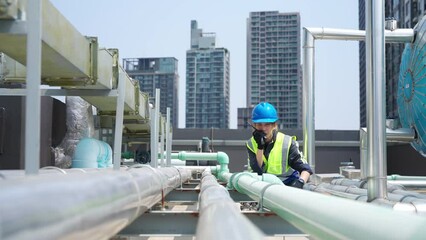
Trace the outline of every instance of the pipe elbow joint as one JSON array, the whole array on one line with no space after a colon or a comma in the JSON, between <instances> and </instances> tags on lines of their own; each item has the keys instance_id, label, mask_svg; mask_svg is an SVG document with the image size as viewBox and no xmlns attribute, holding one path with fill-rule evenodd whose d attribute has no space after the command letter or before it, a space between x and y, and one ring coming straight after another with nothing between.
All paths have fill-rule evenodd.
<instances>
[{"instance_id":1,"label":"pipe elbow joint","mask_svg":"<svg viewBox=\"0 0 426 240\"><path fill-rule=\"evenodd\" d=\"M220 165L225 164L229 164L229 158L227 154L223 152L218 152L217 155L217 160Z\"/></svg>"}]
</instances>

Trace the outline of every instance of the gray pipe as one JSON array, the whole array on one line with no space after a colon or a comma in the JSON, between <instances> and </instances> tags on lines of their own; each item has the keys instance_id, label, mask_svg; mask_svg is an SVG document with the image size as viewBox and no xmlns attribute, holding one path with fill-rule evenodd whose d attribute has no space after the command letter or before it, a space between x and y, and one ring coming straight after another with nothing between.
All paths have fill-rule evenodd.
<instances>
[{"instance_id":1,"label":"gray pipe","mask_svg":"<svg viewBox=\"0 0 426 240\"><path fill-rule=\"evenodd\" d=\"M198 239L221 239L226 240L231 239L242 240L251 239L255 240L264 238L264 234L249 220L245 216L241 214L240 210L230 196L228 190L227 190L217 182L216 178L208 171L204 171L201 181L201 186L199 206L199 219L197 224L196 237Z\"/></svg>"},{"instance_id":2,"label":"gray pipe","mask_svg":"<svg viewBox=\"0 0 426 240\"><path fill-rule=\"evenodd\" d=\"M393 211L387 208L379 207L371 204L334 197L294 188L281 185L271 185L265 182L260 181L247 174L241 173L240 177L237 176L233 178L233 184L238 191L247 195L253 199L259 201L261 200L261 193L264 193L262 198L264 206L266 207L301 230L309 234L314 238L323 239L359 239L361 234L372 239L423 239L426 234L426 218L415 215L402 212Z\"/></svg>"},{"instance_id":3,"label":"gray pipe","mask_svg":"<svg viewBox=\"0 0 426 240\"><path fill-rule=\"evenodd\" d=\"M412 129L405 128L393 129L386 128L386 141L389 142L400 142L405 143L413 141L415 138L415 131ZM361 179L366 179L368 175L368 170L367 147L367 140L368 135L367 132L367 128L361 128L360 131L360 163L361 175Z\"/></svg>"},{"instance_id":4,"label":"gray pipe","mask_svg":"<svg viewBox=\"0 0 426 240\"><path fill-rule=\"evenodd\" d=\"M191 174L189 170L173 168L155 169L148 167L116 170L110 169L91 173L57 174L40 175L16 179L0 181L0 239L59 239L65 236L70 239L108 239L113 236L152 206L173 189L181 185L181 182L190 179Z\"/></svg>"},{"instance_id":5,"label":"gray pipe","mask_svg":"<svg viewBox=\"0 0 426 240\"><path fill-rule=\"evenodd\" d=\"M426 215L426 196L422 196L417 193L413 193L406 191L394 191L394 193L388 193L389 200L378 200L372 201L372 203L380 205L391 208L398 211L403 211ZM367 189L362 189L354 186L350 186L336 185L325 183L315 186L309 183L307 189L313 191L332 194L332 195L359 201L368 201L367 193Z\"/></svg>"},{"instance_id":6,"label":"gray pipe","mask_svg":"<svg viewBox=\"0 0 426 240\"><path fill-rule=\"evenodd\" d=\"M314 123L315 115L315 103L314 94L315 90L314 85L315 81L314 80L315 67L314 62L314 50L315 46L314 45L315 41L314 36L308 29L304 28L304 32L303 53L304 60L303 67L303 80L302 84L303 92L303 98L302 102L303 106L302 116L303 122L303 152L308 162L315 173L315 121Z\"/></svg>"},{"instance_id":7,"label":"gray pipe","mask_svg":"<svg viewBox=\"0 0 426 240\"><path fill-rule=\"evenodd\" d=\"M171 119L170 112L170 107L167 107L166 110L166 149L166 166L169 167L171 166L171 160L172 142L171 123L170 124Z\"/></svg>"},{"instance_id":8,"label":"gray pipe","mask_svg":"<svg viewBox=\"0 0 426 240\"><path fill-rule=\"evenodd\" d=\"M313 36L315 40L335 40L356 41L365 41L366 31L362 30L346 29L322 28L304 28L304 30L308 30L309 34ZM397 29L392 31L388 30L384 31L386 42L391 43L401 43L412 42L414 35L414 29Z\"/></svg>"},{"instance_id":9,"label":"gray pipe","mask_svg":"<svg viewBox=\"0 0 426 240\"><path fill-rule=\"evenodd\" d=\"M366 56L366 70L367 122L367 147L368 169L367 181L368 187L368 201L372 201L376 199L386 199L387 195L386 186L387 182L386 147L385 122L386 118L385 107L385 80L384 47L385 43L384 38L384 4L383 0L366 0L366 52L370 52Z\"/></svg>"}]
</instances>

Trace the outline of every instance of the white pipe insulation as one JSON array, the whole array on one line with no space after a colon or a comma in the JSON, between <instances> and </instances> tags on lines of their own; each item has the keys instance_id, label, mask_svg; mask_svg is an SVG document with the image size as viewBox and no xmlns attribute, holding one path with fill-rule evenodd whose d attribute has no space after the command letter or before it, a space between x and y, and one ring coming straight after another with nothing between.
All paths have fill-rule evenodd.
<instances>
[{"instance_id":1,"label":"white pipe insulation","mask_svg":"<svg viewBox=\"0 0 426 240\"><path fill-rule=\"evenodd\" d=\"M152 206L163 199L170 191L191 178L191 170L187 169L169 168L154 169L148 166L144 166L140 168L130 168L117 171L109 169L87 173L57 174L42 174L20 178L0 179L0 239L6 240L11 239L107 239L113 236Z\"/></svg>"}]
</instances>

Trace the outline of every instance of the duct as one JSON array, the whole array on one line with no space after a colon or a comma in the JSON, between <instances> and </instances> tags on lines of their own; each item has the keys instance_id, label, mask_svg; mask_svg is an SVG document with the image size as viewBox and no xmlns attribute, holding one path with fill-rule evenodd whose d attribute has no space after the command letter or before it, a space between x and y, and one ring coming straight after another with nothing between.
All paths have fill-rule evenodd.
<instances>
[{"instance_id":1,"label":"duct","mask_svg":"<svg viewBox=\"0 0 426 240\"><path fill-rule=\"evenodd\" d=\"M264 234L246 217L241 213L238 207L231 198L228 191L218 183L215 177L208 171L204 171L202 175L201 184L201 188L199 198L199 219L197 224L196 235L196 239L221 239L225 240L230 239L242 240L249 239L255 240L264 238Z\"/></svg>"},{"instance_id":2,"label":"duct","mask_svg":"<svg viewBox=\"0 0 426 240\"><path fill-rule=\"evenodd\" d=\"M426 231L424 227L426 223L426 218L411 214L393 211L389 209L361 202L313 193L312 192L281 185L270 185L243 173L239 173L242 175L233 179L233 184L239 192L246 194L253 199L258 201L262 200L265 207L276 213L302 231L309 234L314 238L321 239L359 239L359 232L372 239L420 239L424 238Z\"/></svg>"},{"instance_id":3,"label":"duct","mask_svg":"<svg viewBox=\"0 0 426 240\"><path fill-rule=\"evenodd\" d=\"M110 169L89 173L79 173L59 175L44 175L28 176L24 178L0 181L0 213L0 239L108 239L113 236L161 199L174 188L180 186L181 182L189 180L191 175L189 170L170 168L155 169L145 167L141 168L130 168L118 171Z\"/></svg>"},{"instance_id":4,"label":"duct","mask_svg":"<svg viewBox=\"0 0 426 240\"><path fill-rule=\"evenodd\" d=\"M52 151L55 157L55 166L62 168L69 168L71 165L71 160L74 154L75 149L79 140L86 137L91 138L94 136L94 125L92 105L91 105L81 98L68 96L66 99L66 121L67 131L60 145L52 149Z\"/></svg>"}]
</instances>

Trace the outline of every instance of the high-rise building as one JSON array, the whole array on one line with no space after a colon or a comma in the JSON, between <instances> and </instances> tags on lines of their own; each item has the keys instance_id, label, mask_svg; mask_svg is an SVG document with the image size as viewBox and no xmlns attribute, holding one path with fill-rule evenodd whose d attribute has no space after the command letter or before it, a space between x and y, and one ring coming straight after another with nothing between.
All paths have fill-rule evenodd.
<instances>
[{"instance_id":1,"label":"high-rise building","mask_svg":"<svg viewBox=\"0 0 426 240\"><path fill-rule=\"evenodd\" d=\"M237 111L237 117L238 115L237 124L237 128L240 129L247 129L247 128L251 129L250 123L251 125L251 119L252 115L253 107L248 107L246 108L238 108Z\"/></svg>"},{"instance_id":2,"label":"high-rise building","mask_svg":"<svg viewBox=\"0 0 426 240\"><path fill-rule=\"evenodd\" d=\"M302 127L302 100L301 63L301 50L300 13L280 13L277 11L267 11L265 12L251 12L247 21L247 101L247 107L252 107L261 102L266 101L272 103L276 108L280 119L279 128L286 129L294 129Z\"/></svg>"},{"instance_id":3,"label":"high-rise building","mask_svg":"<svg viewBox=\"0 0 426 240\"><path fill-rule=\"evenodd\" d=\"M178 128L178 83L179 79L178 68L178 60L173 57L167 57L163 58L127 58L123 59L123 65L129 76L139 81L141 91L149 94L150 98L150 102L155 102L155 90L160 88L160 111L163 116L166 116L167 112L167 108L170 108L170 113L171 123L174 128Z\"/></svg>"},{"instance_id":4,"label":"high-rise building","mask_svg":"<svg viewBox=\"0 0 426 240\"><path fill-rule=\"evenodd\" d=\"M215 33L203 33L202 29L198 28L197 20L191 20L191 42L190 49L186 53L186 128L229 128L230 100L230 52L225 48L216 48L216 38Z\"/></svg>"},{"instance_id":5,"label":"high-rise building","mask_svg":"<svg viewBox=\"0 0 426 240\"><path fill-rule=\"evenodd\" d=\"M393 119L399 118L397 102L397 90L399 75L399 71L401 62L401 58L404 48L404 44L400 43L385 43L385 58L386 98L386 117ZM426 5L426 0L385 0L385 18L390 19L392 18L396 20L398 28L413 28L425 13ZM360 85L360 127L366 127L367 118L366 115L366 66L365 43L360 41L359 55ZM365 0L359 0L359 29L365 30Z\"/></svg>"}]
</instances>

